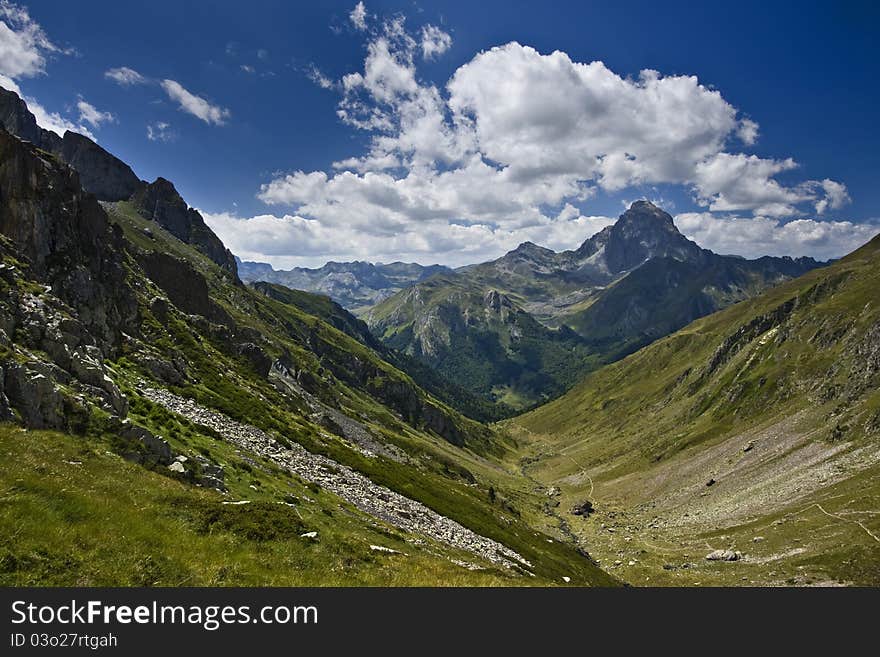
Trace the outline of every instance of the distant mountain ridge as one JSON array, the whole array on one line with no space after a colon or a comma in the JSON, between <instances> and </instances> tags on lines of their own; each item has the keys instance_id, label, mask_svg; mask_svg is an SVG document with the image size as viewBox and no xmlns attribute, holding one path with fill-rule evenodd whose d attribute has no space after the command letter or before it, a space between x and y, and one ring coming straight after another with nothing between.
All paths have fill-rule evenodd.
<instances>
[{"instance_id":1,"label":"distant mountain ridge","mask_svg":"<svg viewBox=\"0 0 880 657\"><path fill-rule=\"evenodd\" d=\"M445 376L478 393L524 406L562 391L596 366L618 359L700 317L757 294L771 286L822 265L811 258L767 257L754 260L715 254L680 234L670 215L648 201L637 201L613 224L596 233L575 250L556 252L527 242L494 261L459 268L454 273L419 283L361 314L384 342L437 368ZM482 299L491 294L502 296L521 327L527 315L538 327L528 331L529 341L520 340L522 332L480 310ZM561 337L565 345L565 357L553 355ZM468 352L466 362L456 356ZM534 383L544 380L544 389Z\"/></svg>"},{"instance_id":2,"label":"distant mountain ridge","mask_svg":"<svg viewBox=\"0 0 880 657\"><path fill-rule=\"evenodd\" d=\"M350 311L356 312L378 303L399 291L438 273L447 273L453 270L441 265L422 265L414 263L395 262L386 264L360 261L346 262L329 262L320 268L312 269L299 267L288 270L277 270L267 263L244 261L238 259L238 269L242 280L247 283L260 281L284 285L286 287L326 295Z\"/></svg>"}]
</instances>

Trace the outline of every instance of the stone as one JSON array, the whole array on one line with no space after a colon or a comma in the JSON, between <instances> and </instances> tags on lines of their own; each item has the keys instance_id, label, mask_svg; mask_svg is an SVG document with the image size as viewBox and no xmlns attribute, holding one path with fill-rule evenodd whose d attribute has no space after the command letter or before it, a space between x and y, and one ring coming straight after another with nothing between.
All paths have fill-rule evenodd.
<instances>
[{"instance_id":1,"label":"stone","mask_svg":"<svg viewBox=\"0 0 880 657\"><path fill-rule=\"evenodd\" d=\"M168 320L169 310L169 303L167 299L158 296L151 299L149 305L150 311L157 320L162 324L166 324Z\"/></svg>"},{"instance_id":2,"label":"stone","mask_svg":"<svg viewBox=\"0 0 880 657\"><path fill-rule=\"evenodd\" d=\"M186 468L180 461L175 461L168 466L169 470L176 473L186 473Z\"/></svg>"},{"instance_id":3,"label":"stone","mask_svg":"<svg viewBox=\"0 0 880 657\"><path fill-rule=\"evenodd\" d=\"M262 348L253 343L248 342L235 345L235 353L248 361L253 368L260 376L264 378L268 377L273 361Z\"/></svg>"},{"instance_id":4,"label":"stone","mask_svg":"<svg viewBox=\"0 0 880 657\"><path fill-rule=\"evenodd\" d=\"M13 364L6 367L5 378L5 392L11 406L18 410L25 425L31 428L64 428L66 424L64 416L64 399L54 383L46 374L36 372L21 364Z\"/></svg>"},{"instance_id":5,"label":"stone","mask_svg":"<svg viewBox=\"0 0 880 657\"><path fill-rule=\"evenodd\" d=\"M195 459L199 467L199 471L196 479L196 483L205 487L214 489L222 492L226 492L225 479L225 472L221 465L213 463L201 455L196 455Z\"/></svg>"},{"instance_id":6,"label":"stone","mask_svg":"<svg viewBox=\"0 0 880 657\"><path fill-rule=\"evenodd\" d=\"M316 539L318 535L318 531L312 531L301 534L300 537L304 538L315 539Z\"/></svg>"},{"instance_id":7,"label":"stone","mask_svg":"<svg viewBox=\"0 0 880 657\"><path fill-rule=\"evenodd\" d=\"M730 562L742 560L742 555L740 552L731 550L717 549L706 555L705 559L709 561L725 561Z\"/></svg>"},{"instance_id":8,"label":"stone","mask_svg":"<svg viewBox=\"0 0 880 657\"><path fill-rule=\"evenodd\" d=\"M589 517L595 510L591 501L590 500L586 500L581 503L575 506L571 509L571 513L576 516Z\"/></svg>"},{"instance_id":9,"label":"stone","mask_svg":"<svg viewBox=\"0 0 880 657\"><path fill-rule=\"evenodd\" d=\"M161 465L166 465L171 463L173 457L171 448L168 442L144 428L134 424L129 420L122 420L122 427L118 433L121 437L139 444L144 453L152 460ZM139 454L135 454L136 460L140 460L144 457Z\"/></svg>"}]
</instances>

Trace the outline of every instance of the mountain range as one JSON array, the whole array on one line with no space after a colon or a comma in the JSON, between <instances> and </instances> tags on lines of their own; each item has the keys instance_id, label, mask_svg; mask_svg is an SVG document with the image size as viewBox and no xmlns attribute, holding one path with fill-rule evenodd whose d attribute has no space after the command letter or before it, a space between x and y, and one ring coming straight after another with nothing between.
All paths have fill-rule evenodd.
<instances>
[{"instance_id":1,"label":"mountain range","mask_svg":"<svg viewBox=\"0 0 880 657\"><path fill-rule=\"evenodd\" d=\"M752 296L776 284L821 266L812 258L766 257L754 260L716 254L697 245L677 231L671 216L648 201L637 201L616 222L585 241L578 249L558 253L527 242L495 261L460 268L453 273L436 276L400 292L362 314L375 333L388 345L422 360L475 393L506 402L520 408L559 394L596 366L616 360L702 316Z\"/></svg>"},{"instance_id":2,"label":"mountain range","mask_svg":"<svg viewBox=\"0 0 880 657\"><path fill-rule=\"evenodd\" d=\"M270 264L238 260L239 274L244 282L261 281L280 284L290 288L325 295L342 305L351 312L356 313L380 302L402 289L438 273L452 271L447 267L439 265L424 266L414 263L397 262L385 264L359 261L349 262L329 262L320 268L312 269L298 267L288 270L275 270Z\"/></svg>"},{"instance_id":3,"label":"mountain range","mask_svg":"<svg viewBox=\"0 0 880 657\"><path fill-rule=\"evenodd\" d=\"M249 265L238 261L168 180L140 181L131 168L83 135L45 133L15 93L0 93L0 394L0 585L152 586L345 585L613 586L620 585L878 585L880 556L880 318L877 307L880 237L833 264L784 257L749 260L707 252L680 234L668 213L641 201L576 250L557 253L528 243L490 263L428 273L416 266L353 266L366 281L377 272L399 289L376 305L359 307L360 319L331 298L272 282L246 282ZM500 418L554 395L559 397L516 417Z\"/></svg>"}]
</instances>

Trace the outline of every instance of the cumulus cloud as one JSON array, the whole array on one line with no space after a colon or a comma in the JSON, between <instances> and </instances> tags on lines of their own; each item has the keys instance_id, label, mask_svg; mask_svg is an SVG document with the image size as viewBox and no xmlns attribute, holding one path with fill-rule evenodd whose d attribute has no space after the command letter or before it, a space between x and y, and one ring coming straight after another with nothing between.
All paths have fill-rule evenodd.
<instances>
[{"instance_id":1,"label":"cumulus cloud","mask_svg":"<svg viewBox=\"0 0 880 657\"><path fill-rule=\"evenodd\" d=\"M755 144L759 135L759 127L758 123L748 118L743 118L740 122L737 131L738 138L747 146Z\"/></svg>"},{"instance_id":2,"label":"cumulus cloud","mask_svg":"<svg viewBox=\"0 0 880 657\"><path fill-rule=\"evenodd\" d=\"M349 18L353 26L358 30L362 31L366 30L367 25L366 24L367 12L363 1L359 1L349 14Z\"/></svg>"},{"instance_id":3,"label":"cumulus cloud","mask_svg":"<svg viewBox=\"0 0 880 657\"><path fill-rule=\"evenodd\" d=\"M81 123L77 123L66 118L57 112L53 112L46 110L35 98L24 96L28 108L34 116L38 125L43 128L51 131L62 137L66 131L72 131L86 136L95 141L95 136L86 126Z\"/></svg>"},{"instance_id":4,"label":"cumulus cloud","mask_svg":"<svg viewBox=\"0 0 880 657\"><path fill-rule=\"evenodd\" d=\"M142 84L146 84L149 80L139 72L123 65L122 67L112 68L104 72L104 77L113 81L122 86L130 86Z\"/></svg>"},{"instance_id":5,"label":"cumulus cloud","mask_svg":"<svg viewBox=\"0 0 880 657\"><path fill-rule=\"evenodd\" d=\"M748 257L759 257L765 255L806 255L822 260L841 257L867 242L880 232L880 224L859 224L846 221L819 221L811 219L798 219L787 221L763 216L745 217L734 215L718 215L697 212L677 214L674 222L683 233L704 247L723 254L736 254Z\"/></svg>"},{"instance_id":6,"label":"cumulus cloud","mask_svg":"<svg viewBox=\"0 0 880 657\"><path fill-rule=\"evenodd\" d=\"M115 116L110 111L100 111L93 105L80 96L77 102L76 106L79 113L80 121L90 124L94 128L99 128L102 123L115 122L116 120Z\"/></svg>"},{"instance_id":7,"label":"cumulus cloud","mask_svg":"<svg viewBox=\"0 0 880 657\"><path fill-rule=\"evenodd\" d=\"M16 82L10 78L0 73L0 86L10 91L14 92L20 96L23 96L20 88Z\"/></svg>"},{"instance_id":8,"label":"cumulus cloud","mask_svg":"<svg viewBox=\"0 0 880 657\"><path fill-rule=\"evenodd\" d=\"M55 45L48 37L40 25L31 18L26 8L14 4L6 0L0 0L0 74L9 79L13 79L33 77L45 73L46 58L55 53L70 52Z\"/></svg>"},{"instance_id":9,"label":"cumulus cloud","mask_svg":"<svg viewBox=\"0 0 880 657\"><path fill-rule=\"evenodd\" d=\"M452 42L446 33L430 25L408 31L405 16L397 15L369 28L363 68L344 75L338 83L320 77L315 67L311 79L340 93L336 114L343 123L369 135L367 151L334 161L328 171L292 171L263 183L257 198L284 209L280 215L216 220L248 253L308 258L420 257L459 264L497 256L526 239L557 248L574 248L599 225L581 207L599 191L631 195L649 185L677 185L689 191L696 204L711 212L729 213L789 231L806 230L807 224L780 221L843 207L850 200L844 184L830 179L790 182L798 166L791 157L767 158L736 151L758 141L759 124L743 115L717 91L689 75L669 75L646 69L635 77L620 76L601 62L577 62L560 50L546 54L514 41L480 53L456 70L443 87L419 77L417 61L439 55ZM825 229L828 253L852 242L843 236L854 224L814 222ZM805 239L790 242L788 253L818 245ZM257 236L274 235L270 243L246 237L252 225ZM353 16L366 17L366 9L356 10Z\"/></svg>"},{"instance_id":10,"label":"cumulus cloud","mask_svg":"<svg viewBox=\"0 0 880 657\"><path fill-rule=\"evenodd\" d=\"M817 213L821 214L825 213L828 209L836 210L841 208L848 204L851 200L845 185L830 179L824 179L819 184L824 195L823 197L816 201L815 206Z\"/></svg>"},{"instance_id":11,"label":"cumulus cloud","mask_svg":"<svg viewBox=\"0 0 880 657\"><path fill-rule=\"evenodd\" d=\"M614 221L611 217L581 216L576 210L563 221L546 223L541 225L510 229L483 224L452 224L442 221L425 222L385 234L363 231L359 225L329 225L325 222L291 214L280 215L266 214L243 218L231 213L202 213L207 223L233 252L243 259L269 262L276 267L308 266L319 267L329 260L342 261L367 258L372 261L404 260L425 263L439 262L455 266L486 260L513 248L525 241L532 241L560 250L597 232Z\"/></svg>"},{"instance_id":12,"label":"cumulus cloud","mask_svg":"<svg viewBox=\"0 0 880 657\"><path fill-rule=\"evenodd\" d=\"M57 46L46 34L40 25L31 18L27 9L5 0L0 0L0 86L15 92L26 101L38 124L45 129L50 130L61 136L68 130L75 131L94 139L91 132L81 123L76 123L64 117L60 113L47 110L37 99L23 93L17 80L35 77L44 74L47 61L54 54L72 54L72 50Z\"/></svg>"},{"instance_id":13,"label":"cumulus cloud","mask_svg":"<svg viewBox=\"0 0 880 657\"><path fill-rule=\"evenodd\" d=\"M420 46L423 58L429 60L445 53L452 46L452 37L447 33L438 27L430 24L422 27L421 32Z\"/></svg>"},{"instance_id":14,"label":"cumulus cloud","mask_svg":"<svg viewBox=\"0 0 880 657\"><path fill-rule=\"evenodd\" d=\"M147 133L147 137L150 141L169 142L174 140L175 136L171 129L170 123L159 121L147 125L146 129Z\"/></svg>"},{"instance_id":15,"label":"cumulus cloud","mask_svg":"<svg viewBox=\"0 0 880 657\"><path fill-rule=\"evenodd\" d=\"M160 84L170 99L178 103L179 109L196 117L210 125L223 125L232 113L227 109L213 105L205 99L190 92L177 81L169 79L163 79Z\"/></svg>"}]
</instances>

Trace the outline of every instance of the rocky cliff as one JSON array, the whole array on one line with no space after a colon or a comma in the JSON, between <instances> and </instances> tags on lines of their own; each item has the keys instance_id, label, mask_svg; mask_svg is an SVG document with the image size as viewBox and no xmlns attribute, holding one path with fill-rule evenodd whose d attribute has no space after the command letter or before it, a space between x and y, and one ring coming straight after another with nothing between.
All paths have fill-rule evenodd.
<instances>
[{"instance_id":1,"label":"rocky cliff","mask_svg":"<svg viewBox=\"0 0 880 657\"><path fill-rule=\"evenodd\" d=\"M93 194L100 200L115 201L127 199L139 189L143 184L128 165L108 152L88 137L69 131L62 137L37 125L34 115L29 111L25 102L14 92L0 88L0 124L10 133L56 155L62 161L77 170L82 187Z\"/></svg>"},{"instance_id":2,"label":"rocky cliff","mask_svg":"<svg viewBox=\"0 0 880 657\"><path fill-rule=\"evenodd\" d=\"M237 279L237 262L233 255L206 224L198 211L188 206L170 181L160 177L152 183L143 186L132 195L131 201L137 210L144 218L154 221L182 241L193 246Z\"/></svg>"}]
</instances>

